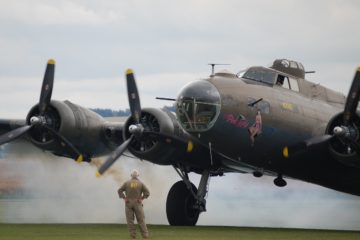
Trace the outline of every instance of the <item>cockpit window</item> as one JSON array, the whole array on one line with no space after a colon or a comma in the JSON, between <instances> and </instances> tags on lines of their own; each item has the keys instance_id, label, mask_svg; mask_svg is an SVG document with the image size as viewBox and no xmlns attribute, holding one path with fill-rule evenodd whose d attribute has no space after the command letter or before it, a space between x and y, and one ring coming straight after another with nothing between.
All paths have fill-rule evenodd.
<instances>
[{"instance_id":1,"label":"cockpit window","mask_svg":"<svg viewBox=\"0 0 360 240\"><path fill-rule=\"evenodd\" d=\"M275 74L274 72L266 70L267 69L250 69L245 73L244 73L242 77L247 79L254 80L260 82L269 84L273 85L274 84Z\"/></svg>"},{"instance_id":2,"label":"cockpit window","mask_svg":"<svg viewBox=\"0 0 360 240\"><path fill-rule=\"evenodd\" d=\"M211 84L205 81L199 81L191 83L184 88L181 92L177 100L176 111L177 116L181 124L186 131L191 132L200 132L209 130L214 124L219 114L220 110L220 96L216 88Z\"/></svg>"},{"instance_id":3,"label":"cockpit window","mask_svg":"<svg viewBox=\"0 0 360 240\"><path fill-rule=\"evenodd\" d=\"M279 86L287 89L291 89L291 90L299 92L299 88L297 80L293 78L279 74L278 73L276 84L276 86Z\"/></svg>"}]
</instances>

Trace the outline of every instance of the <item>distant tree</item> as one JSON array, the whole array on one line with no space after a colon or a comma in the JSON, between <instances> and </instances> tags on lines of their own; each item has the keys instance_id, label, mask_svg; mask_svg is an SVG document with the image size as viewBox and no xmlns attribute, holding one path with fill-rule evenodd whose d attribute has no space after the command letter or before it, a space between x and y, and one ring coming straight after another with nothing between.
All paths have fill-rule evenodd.
<instances>
[{"instance_id":1,"label":"distant tree","mask_svg":"<svg viewBox=\"0 0 360 240\"><path fill-rule=\"evenodd\" d=\"M130 109L120 110L118 110L118 111L106 108L107 109L99 108L92 108L94 109L90 109L98 114L103 117L123 117L130 116ZM171 105L173 106L164 106L161 108L168 111L175 112L176 111L175 104Z\"/></svg>"},{"instance_id":2,"label":"distant tree","mask_svg":"<svg viewBox=\"0 0 360 240\"><path fill-rule=\"evenodd\" d=\"M94 111L101 116L104 117L112 117L125 116L129 116L130 114L130 110L128 109L122 110L118 110L118 111L110 109L95 108L90 110Z\"/></svg>"},{"instance_id":3,"label":"distant tree","mask_svg":"<svg viewBox=\"0 0 360 240\"><path fill-rule=\"evenodd\" d=\"M176 112L176 108L174 103L172 106L163 106L162 109L167 110L172 112Z\"/></svg>"}]
</instances>

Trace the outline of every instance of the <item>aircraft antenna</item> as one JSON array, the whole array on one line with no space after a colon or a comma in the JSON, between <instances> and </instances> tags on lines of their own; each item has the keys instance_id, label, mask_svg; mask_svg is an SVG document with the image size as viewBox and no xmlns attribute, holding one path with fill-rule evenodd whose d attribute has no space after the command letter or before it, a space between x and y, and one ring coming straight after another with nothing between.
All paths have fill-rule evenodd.
<instances>
[{"instance_id":1,"label":"aircraft antenna","mask_svg":"<svg viewBox=\"0 0 360 240\"><path fill-rule=\"evenodd\" d=\"M208 66L209 64L212 68L211 75L209 76L214 76L215 72L214 73L215 69L215 66L220 65L232 65L230 64L213 63L209 63Z\"/></svg>"},{"instance_id":2,"label":"aircraft antenna","mask_svg":"<svg viewBox=\"0 0 360 240\"><path fill-rule=\"evenodd\" d=\"M172 98L160 97L156 97L157 100L163 100L172 101L176 101L176 99Z\"/></svg>"}]
</instances>

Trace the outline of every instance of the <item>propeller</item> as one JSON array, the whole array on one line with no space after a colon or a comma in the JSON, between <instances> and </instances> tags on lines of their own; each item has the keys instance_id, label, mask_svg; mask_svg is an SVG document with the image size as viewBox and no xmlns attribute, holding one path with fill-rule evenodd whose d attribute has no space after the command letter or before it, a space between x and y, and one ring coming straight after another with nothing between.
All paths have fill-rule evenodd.
<instances>
[{"instance_id":1,"label":"propeller","mask_svg":"<svg viewBox=\"0 0 360 240\"><path fill-rule=\"evenodd\" d=\"M317 136L312 138L305 141L299 142L295 144L289 146L285 146L282 150L282 156L286 158L289 158L290 154L293 155L306 150L312 147L318 146L322 144L324 144L331 140L334 136L335 135L330 135L326 134L326 135Z\"/></svg>"},{"instance_id":2,"label":"propeller","mask_svg":"<svg viewBox=\"0 0 360 240\"><path fill-rule=\"evenodd\" d=\"M346 101L344 112L344 117L343 121L345 126L349 126L353 120L355 113L356 115L356 110L358 105L360 94L360 68L359 66L356 72Z\"/></svg>"},{"instance_id":3,"label":"propeller","mask_svg":"<svg viewBox=\"0 0 360 240\"><path fill-rule=\"evenodd\" d=\"M83 156L65 137L61 135L55 130L51 126L52 119L48 113L50 106L51 99L54 81L55 65L55 60L52 59L48 60L42 84L39 102L38 105L39 110L39 114L30 117L29 125L22 126L0 136L0 145L13 141L27 133L32 129L36 127L45 135L47 131L53 136L54 140L60 144L64 150L78 161L83 161Z\"/></svg>"},{"instance_id":4,"label":"propeller","mask_svg":"<svg viewBox=\"0 0 360 240\"><path fill-rule=\"evenodd\" d=\"M146 130L140 120L141 114L141 107L140 100L136 83L133 71L129 68L126 72L126 76L128 96L130 108L131 116L134 120L134 124L130 125L129 128L130 137L118 147L110 155L100 167L97 172L95 176L99 177L120 157L134 138L138 139L146 137L156 139L156 141L162 141L176 146L179 148L184 148L187 152L191 152L194 147L193 143L190 141L185 141L179 138L162 133L149 130Z\"/></svg>"},{"instance_id":5,"label":"propeller","mask_svg":"<svg viewBox=\"0 0 360 240\"><path fill-rule=\"evenodd\" d=\"M124 142L117 148L116 148L113 152L108 158L103 165L99 168L97 173L96 174L97 177L101 176L114 162L118 159L127 148L127 147L132 140L134 136L132 135L131 137Z\"/></svg>"},{"instance_id":6,"label":"propeller","mask_svg":"<svg viewBox=\"0 0 360 240\"><path fill-rule=\"evenodd\" d=\"M27 125L20 127L9 132L0 136L0 145L2 145L8 142L10 142L20 137L30 130L32 127L32 125Z\"/></svg>"},{"instance_id":7,"label":"propeller","mask_svg":"<svg viewBox=\"0 0 360 240\"><path fill-rule=\"evenodd\" d=\"M331 135L327 134L320 136L315 137L305 141L295 144L291 146L287 146L283 148L283 156L287 158L290 152L295 153L306 150L307 148L321 144L327 143L331 140L336 139L340 141L342 145L354 151L360 156L360 146L357 142L359 135L359 131L356 125L354 124L359 100L360 98L360 67L358 67L352 82L347 99L345 105L342 119L331 129L330 128Z\"/></svg>"},{"instance_id":8,"label":"propeller","mask_svg":"<svg viewBox=\"0 0 360 240\"><path fill-rule=\"evenodd\" d=\"M357 128L354 123L359 100L360 96L360 67L358 67L356 72L351 86L349 92L344 109L342 125L338 126L335 126L332 133L347 145L359 155L360 155L360 146L357 142L359 136L359 132Z\"/></svg>"},{"instance_id":9,"label":"propeller","mask_svg":"<svg viewBox=\"0 0 360 240\"><path fill-rule=\"evenodd\" d=\"M48 131L52 133L52 137L54 138L57 143L59 143L63 150L65 151L73 157L76 161L77 162L81 162L84 160L84 156L80 152L72 143L63 136L53 129L49 127L46 125L42 126L48 130Z\"/></svg>"},{"instance_id":10,"label":"propeller","mask_svg":"<svg viewBox=\"0 0 360 240\"><path fill-rule=\"evenodd\" d=\"M39 107L40 115L43 117L50 104L53 86L54 80L55 65L55 61L52 59L50 59L47 64L42 85L40 97L39 102Z\"/></svg>"},{"instance_id":11,"label":"propeller","mask_svg":"<svg viewBox=\"0 0 360 240\"><path fill-rule=\"evenodd\" d=\"M141 109L140 100L133 71L129 68L126 72L127 89L130 108L131 116L135 121L135 124L129 126L129 131L131 134L130 138L128 139L119 146L113 152L102 165L101 165L96 174L96 176L100 176L118 159L127 148L130 143L135 136L140 137L144 129L140 122Z\"/></svg>"},{"instance_id":12,"label":"propeller","mask_svg":"<svg viewBox=\"0 0 360 240\"><path fill-rule=\"evenodd\" d=\"M137 88L135 79L133 71L130 69L129 68L126 72L127 87L129 103L130 107L131 114L137 124L139 124L140 121L141 109L140 101Z\"/></svg>"}]
</instances>

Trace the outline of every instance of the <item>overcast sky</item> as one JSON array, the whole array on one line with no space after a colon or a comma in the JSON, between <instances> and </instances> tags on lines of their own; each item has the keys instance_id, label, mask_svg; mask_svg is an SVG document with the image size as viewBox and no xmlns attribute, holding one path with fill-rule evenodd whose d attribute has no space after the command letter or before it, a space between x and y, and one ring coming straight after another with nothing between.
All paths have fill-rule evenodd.
<instances>
[{"instance_id":1,"label":"overcast sky","mask_svg":"<svg viewBox=\"0 0 360 240\"><path fill-rule=\"evenodd\" d=\"M356 67L360 65L360 2L347 0L320 0L238 1L234 0L210 1L201 0L161 1L120 1L116 0L100 1L83 0L74 1L10 1L0 0L0 44L1 48L0 63L0 118L24 118L31 106L37 103L46 63L50 57L57 61L53 99L69 100L86 107L125 109L128 105L124 81L124 72L129 66L135 70L143 107L158 107L170 103L155 100L156 96L174 98L185 83L208 76L211 72L208 63L230 63L228 69L235 72L253 65L269 66L275 58L287 58L302 62L307 70L315 70L316 74L308 75L307 79L347 94ZM272 201L277 201L279 196L271 185L272 179L258 180L243 179L237 175L224 182L215 180L215 187L210 185L213 201L209 201L209 210L214 202L220 205L242 209L232 215L232 209L219 217L218 212L211 212L201 220L205 224L220 224L229 219L233 225L253 225L274 226L265 220L277 215L276 226L288 226L282 223L293 221L290 226L309 227L304 219L312 213L315 205L330 203L329 208L318 214L320 219L335 219L331 212L336 204L336 214L352 220L341 221L331 226L317 222L309 226L350 229L360 229L360 214L350 214L359 211L356 201L360 200L307 184L292 182L296 187L283 190L285 195L292 194L286 208L271 206ZM297 211L309 213L299 220L288 213L294 213L294 207L305 206ZM215 195L225 184L227 188L226 194ZM304 194L310 197L311 203L301 200ZM268 204L264 206L258 202L265 199ZM242 212L248 212L247 218L241 217ZM262 217L256 217L259 212Z\"/></svg>"}]
</instances>

